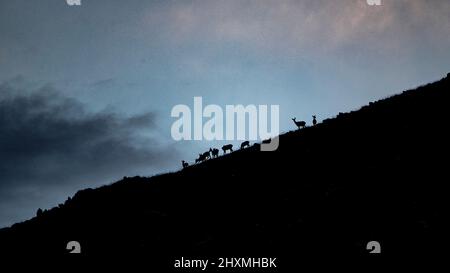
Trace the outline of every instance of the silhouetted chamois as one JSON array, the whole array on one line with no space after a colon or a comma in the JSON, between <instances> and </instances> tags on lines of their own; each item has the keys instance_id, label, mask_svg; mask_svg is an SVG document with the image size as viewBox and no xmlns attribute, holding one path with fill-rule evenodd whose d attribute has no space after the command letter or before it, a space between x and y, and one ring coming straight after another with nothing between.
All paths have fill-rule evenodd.
<instances>
[{"instance_id":1,"label":"silhouetted chamois","mask_svg":"<svg viewBox=\"0 0 450 273\"><path fill-rule=\"evenodd\" d=\"M204 152L202 155L206 161L207 158L208 159L212 158L211 157L210 151L206 151L208 152Z\"/></svg>"},{"instance_id":2,"label":"silhouetted chamois","mask_svg":"<svg viewBox=\"0 0 450 273\"><path fill-rule=\"evenodd\" d=\"M199 154L199 157L194 161L197 163L202 162L210 158L210 153L208 152L206 152L202 154Z\"/></svg>"},{"instance_id":3,"label":"silhouetted chamois","mask_svg":"<svg viewBox=\"0 0 450 273\"><path fill-rule=\"evenodd\" d=\"M240 149L242 149L246 147L247 147L251 146L249 145L249 141L245 141L241 143Z\"/></svg>"},{"instance_id":4,"label":"silhouetted chamois","mask_svg":"<svg viewBox=\"0 0 450 273\"><path fill-rule=\"evenodd\" d=\"M295 116L293 119L292 117L293 122L295 123L298 128L299 129L304 128L306 126L306 122L304 121L296 121L296 120Z\"/></svg>"},{"instance_id":5,"label":"silhouetted chamois","mask_svg":"<svg viewBox=\"0 0 450 273\"><path fill-rule=\"evenodd\" d=\"M185 168L189 166L189 164L183 160L182 161L182 167Z\"/></svg>"},{"instance_id":6,"label":"silhouetted chamois","mask_svg":"<svg viewBox=\"0 0 450 273\"><path fill-rule=\"evenodd\" d=\"M204 158L203 159L201 154L199 154L199 157L195 159L195 162L196 164L201 162L205 159Z\"/></svg>"},{"instance_id":7,"label":"silhouetted chamois","mask_svg":"<svg viewBox=\"0 0 450 273\"><path fill-rule=\"evenodd\" d=\"M219 149L213 148L215 149L211 149L210 147L210 152L212 156L212 158L217 158L219 154Z\"/></svg>"},{"instance_id":8,"label":"silhouetted chamois","mask_svg":"<svg viewBox=\"0 0 450 273\"><path fill-rule=\"evenodd\" d=\"M313 118L312 124L315 126L317 123L316 116L314 115L312 116Z\"/></svg>"},{"instance_id":9,"label":"silhouetted chamois","mask_svg":"<svg viewBox=\"0 0 450 273\"><path fill-rule=\"evenodd\" d=\"M226 153L227 152L225 151L230 150L230 152L233 152L233 148L232 150L233 145L231 144L226 144L228 145L224 145L222 148L222 149L225 155Z\"/></svg>"}]
</instances>

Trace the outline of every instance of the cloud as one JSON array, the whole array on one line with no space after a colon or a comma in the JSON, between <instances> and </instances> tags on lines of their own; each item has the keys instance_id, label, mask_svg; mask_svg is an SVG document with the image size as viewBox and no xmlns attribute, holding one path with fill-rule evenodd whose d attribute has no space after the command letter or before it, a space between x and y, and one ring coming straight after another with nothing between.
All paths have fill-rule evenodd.
<instances>
[{"instance_id":1,"label":"cloud","mask_svg":"<svg viewBox=\"0 0 450 273\"><path fill-rule=\"evenodd\" d=\"M128 175L146 174L163 167L175 157L176 151L161 144L154 135L157 128L156 115L151 113L128 117L107 110L93 114L86 110L85 106L75 99L66 97L50 86L45 86L35 90L23 89L16 84L2 83L0 89L0 225L30 216L38 206L49 206L49 202L54 205L78 189L88 186L96 186L110 182L120 177ZM18 215L12 216L10 211L17 211Z\"/></svg>"},{"instance_id":2,"label":"cloud","mask_svg":"<svg viewBox=\"0 0 450 273\"><path fill-rule=\"evenodd\" d=\"M370 6L363 0L330 1L326 0L264 0L232 1L220 0L218 1L185 1L163 7L157 10L157 16L154 9L149 9L146 19L149 26L157 24L166 26L167 39L178 46L200 41L206 45L213 43L231 43L238 44L253 50L271 51L289 55L307 52L316 54L333 53L345 47L357 45L365 47L369 50L399 48L406 45L411 46L410 41L407 37L413 37L421 32L438 39L448 39L450 20L448 16L450 2L442 0L430 2L419 0L382 0L383 6Z\"/></svg>"}]
</instances>

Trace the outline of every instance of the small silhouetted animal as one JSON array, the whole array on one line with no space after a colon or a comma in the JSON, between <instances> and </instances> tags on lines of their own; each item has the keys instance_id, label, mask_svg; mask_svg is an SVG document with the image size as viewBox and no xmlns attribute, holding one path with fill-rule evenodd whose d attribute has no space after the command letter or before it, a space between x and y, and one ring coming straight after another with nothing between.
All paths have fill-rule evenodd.
<instances>
[{"instance_id":1,"label":"small silhouetted animal","mask_svg":"<svg viewBox=\"0 0 450 273\"><path fill-rule=\"evenodd\" d=\"M312 122L314 126L317 124L316 116L315 115L311 116L313 117L313 121Z\"/></svg>"},{"instance_id":2,"label":"small silhouetted animal","mask_svg":"<svg viewBox=\"0 0 450 273\"><path fill-rule=\"evenodd\" d=\"M189 166L189 164L183 160L182 161L182 167L185 168Z\"/></svg>"},{"instance_id":3,"label":"small silhouetted animal","mask_svg":"<svg viewBox=\"0 0 450 273\"><path fill-rule=\"evenodd\" d=\"M245 141L241 143L240 149L242 149L246 147L247 147L251 146L249 145L249 141Z\"/></svg>"},{"instance_id":4,"label":"small silhouetted animal","mask_svg":"<svg viewBox=\"0 0 450 273\"><path fill-rule=\"evenodd\" d=\"M206 160L207 158L208 160L209 155L209 151L207 155L207 153L199 154L199 156L197 160L196 158L196 162L199 161L197 162L202 162Z\"/></svg>"},{"instance_id":5,"label":"small silhouetted animal","mask_svg":"<svg viewBox=\"0 0 450 273\"><path fill-rule=\"evenodd\" d=\"M211 158L210 151L206 151L208 152L204 152L202 155L204 158L204 160L209 159Z\"/></svg>"},{"instance_id":6,"label":"small silhouetted animal","mask_svg":"<svg viewBox=\"0 0 450 273\"><path fill-rule=\"evenodd\" d=\"M219 154L219 149L213 148L215 149L211 149L210 147L210 152L212 156L212 158L217 158Z\"/></svg>"},{"instance_id":7,"label":"small silhouetted animal","mask_svg":"<svg viewBox=\"0 0 450 273\"><path fill-rule=\"evenodd\" d=\"M194 161L197 163L199 163L204 161L208 158L207 157L205 153L203 154L199 154L199 157Z\"/></svg>"},{"instance_id":8,"label":"small silhouetted animal","mask_svg":"<svg viewBox=\"0 0 450 273\"><path fill-rule=\"evenodd\" d=\"M229 150L231 152L233 152L233 148L232 150L233 145L231 144L226 144L228 145L224 145L222 148L222 149L225 155L226 153L226 151Z\"/></svg>"},{"instance_id":9,"label":"small silhouetted animal","mask_svg":"<svg viewBox=\"0 0 450 273\"><path fill-rule=\"evenodd\" d=\"M299 129L304 128L306 126L306 122L304 121L296 121L296 120L295 116L293 119L292 117L293 122L295 123L298 128Z\"/></svg>"}]
</instances>

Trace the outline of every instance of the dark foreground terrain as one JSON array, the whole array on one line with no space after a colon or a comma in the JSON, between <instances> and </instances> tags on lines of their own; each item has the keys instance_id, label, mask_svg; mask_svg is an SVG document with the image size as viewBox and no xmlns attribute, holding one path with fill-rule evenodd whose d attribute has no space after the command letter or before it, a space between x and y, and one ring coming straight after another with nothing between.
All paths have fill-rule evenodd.
<instances>
[{"instance_id":1,"label":"dark foreground terrain","mask_svg":"<svg viewBox=\"0 0 450 273\"><path fill-rule=\"evenodd\" d=\"M364 258L368 256L367 243L373 240L380 242L383 256L438 255L444 248L444 221L447 217L449 172L450 76L440 81L376 102L350 113L341 114L318 125L280 135L280 148L274 152L260 152L258 144L180 171L148 178L140 177L125 178L111 185L95 189L83 189L58 207L45 211L32 219L0 231L0 252L4 255L18 255L67 256L66 244L73 240L80 242L84 257L116 257L120 259L143 259L148 267L172 268L174 261L182 256L198 258L225 257L278 257L280 268L294 267L305 257L355 256Z\"/></svg>"}]
</instances>

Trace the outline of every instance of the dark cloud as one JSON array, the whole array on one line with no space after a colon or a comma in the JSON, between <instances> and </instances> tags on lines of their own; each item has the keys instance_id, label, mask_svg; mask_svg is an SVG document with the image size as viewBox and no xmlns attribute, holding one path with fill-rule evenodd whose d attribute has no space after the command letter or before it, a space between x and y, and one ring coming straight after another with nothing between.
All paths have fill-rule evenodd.
<instances>
[{"instance_id":1,"label":"dark cloud","mask_svg":"<svg viewBox=\"0 0 450 273\"><path fill-rule=\"evenodd\" d=\"M24 215L16 215L16 219L10 219L13 210L22 211L29 216L39 206L50 206L47 202L54 203L77 189L88 186L98 186L125 175L146 174L156 169L160 169L176 155L173 150L160 144L152 135L156 129L155 113L149 113L128 117L109 111L91 113L76 99L64 97L50 86L45 86L37 90L26 90L8 83L0 84L0 226L18 219L23 219Z\"/></svg>"}]
</instances>

